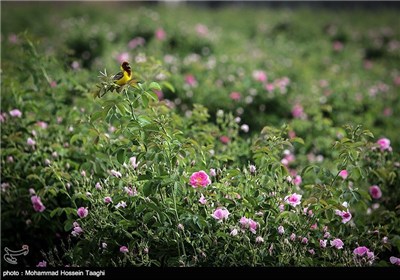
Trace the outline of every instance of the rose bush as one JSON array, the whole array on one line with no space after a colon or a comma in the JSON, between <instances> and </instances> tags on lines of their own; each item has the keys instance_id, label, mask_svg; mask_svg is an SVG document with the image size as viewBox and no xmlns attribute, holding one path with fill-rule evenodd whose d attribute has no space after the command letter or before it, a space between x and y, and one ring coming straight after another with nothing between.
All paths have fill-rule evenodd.
<instances>
[{"instance_id":1,"label":"rose bush","mask_svg":"<svg viewBox=\"0 0 400 280\"><path fill-rule=\"evenodd\" d=\"M351 32L346 27L352 19L351 14L341 13L342 23L332 23L329 16L303 22L307 32L297 28L298 17L287 17L287 11L279 11L280 17L267 10L253 12L246 16L241 11L229 10L218 13L202 11L188 18L188 8L174 9L174 17L167 16L172 10L160 7L124 11L118 20L102 8L88 10L87 17L82 17L67 9L60 14L59 25L43 14L34 21L27 17L25 24L12 20L36 8L28 6L18 8L7 2L2 33L2 51L1 157L2 245L15 249L28 244L30 253L20 261L27 266L350 266L391 266L399 264L400 238L399 206L400 202L400 165L398 127L399 83L399 73L395 62L399 60L399 31L388 27L398 18L389 10L380 17L368 17ZM117 89L111 79L122 59L131 61L138 84ZM126 23L125 30L115 30L103 17ZM297 11L300 18L309 18L309 11ZM211 19L217 17L224 20L214 26ZM28 33L18 33L22 27L30 26ZM376 22L384 24L387 29L376 29ZM315 42L308 43L309 34L315 34ZM65 36L56 36L59 32L53 26L58 26ZM179 18L188 24L175 24Z\"/></svg>"}]
</instances>

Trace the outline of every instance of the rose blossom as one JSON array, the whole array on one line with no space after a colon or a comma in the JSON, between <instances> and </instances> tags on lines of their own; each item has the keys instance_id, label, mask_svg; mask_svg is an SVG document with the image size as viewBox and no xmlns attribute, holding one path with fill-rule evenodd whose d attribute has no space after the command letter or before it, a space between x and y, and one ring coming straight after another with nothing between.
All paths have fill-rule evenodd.
<instances>
[{"instance_id":1,"label":"rose blossom","mask_svg":"<svg viewBox=\"0 0 400 280\"><path fill-rule=\"evenodd\" d=\"M391 256L389 260L390 260L391 263L396 265L399 266L400 266L400 258L399 258L392 256Z\"/></svg>"},{"instance_id":2,"label":"rose blossom","mask_svg":"<svg viewBox=\"0 0 400 280\"><path fill-rule=\"evenodd\" d=\"M230 214L228 210L224 208L219 208L217 209L216 209L212 215L212 217L216 219L217 220L223 221L221 220L225 219L226 220Z\"/></svg>"},{"instance_id":3,"label":"rose blossom","mask_svg":"<svg viewBox=\"0 0 400 280\"><path fill-rule=\"evenodd\" d=\"M250 165L249 168L250 173L255 173L256 172L256 168L255 165Z\"/></svg>"},{"instance_id":4,"label":"rose blossom","mask_svg":"<svg viewBox=\"0 0 400 280\"><path fill-rule=\"evenodd\" d=\"M127 206L126 202L122 201L118 203L115 207L117 209L121 207L124 208Z\"/></svg>"},{"instance_id":5,"label":"rose blossom","mask_svg":"<svg viewBox=\"0 0 400 280\"><path fill-rule=\"evenodd\" d=\"M295 193L289 196L286 196L284 199L286 203L292 205L294 207L300 204L301 203L301 199L302 195L299 195Z\"/></svg>"},{"instance_id":6,"label":"rose blossom","mask_svg":"<svg viewBox=\"0 0 400 280\"><path fill-rule=\"evenodd\" d=\"M31 201L34 209L36 212L43 212L46 208L41 201L40 197L39 197L35 195L31 197Z\"/></svg>"},{"instance_id":7,"label":"rose blossom","mask_svg":"<svg viewBox=\"0 0 400 280\"><path fill-rule=\"evenodd\" d=\"M129 252L128 248L125 246L121 246L120 249L121 254L122 253L126 253Z\"/></svg>"},{"instance_id":8,"label":"rose blossom","mask_svg":"<svg viewBox=\"0 0 400 280\"><path fill-rule=\"evenodd\" d=\"M36 141L35 141L31 138L29 137L27 140L27 145L30 146L35 146L36 145Z\"/></svg>"},{"instance_id":9,"label":"rose blossom","mask_svg":"<svg viewBox=\"0 0 400 280\"><path fill-rule=\"evenodd\" d=\"M40 128L45 129L49 126L48 125L46 122L42 121L39 121L35 124L38 125Z\"/></svg>"},{"instance_id":10,"label":"rose blossom","mask_svg":"<svg viewBox=\"0 0 400 280\"><path fill-rule=\"evenodd\" d=\"M216 175L216 170L213 168L211 168L210 171L210 176L215 177Z\"/></svg>"},{"instance_id":11,"label":"rose blossom","mask_svg":"<svg viewBox=\"0 0 400 280\"><path fill-rule=\"evenodd\" d=\"M80 207L77 211L78 216L81 218L83 218L87 216L88 214L88 210L86 206L86 208L84 207Z\"/></svg>"},{"instance_id":12,"label":"rose blossom","mask_svg":"<svg viewBox=\"0 0 400 280\"><path fill-rule=\"evenodd\" d=\"M304 114L303 107L299 104L295 104L293 107L291 112L293 117L296 118L304 118L305 116L305 112Z\"/></svg>"},{"instance_id":13,"label":"rose blossom","mask_svg":"<svg viewBox=\"0 0 400 280\"><path fill-rule=\"evenodd\" d=\"M296 175L294 179L293 180L293 185L294 183L297 187L298 186L302 183L302 179L300 175Z\"/></svg>"},{"instance_id":14,"label":"rose blossom","mask_svg":"<svg viewBox=\"0 0 400 280\"><path fill-rule=\"evenodd\" d=\"M242 226L244 228L249 228L250 231L255 234L256 232L257 226L258 228L258 223L251 219L245 218L247 217L242 217L239 222Z\"/></svg>"},{"instance_id":15,"label":"rose blossom","mask_svg":"<svg viewBox=\"0 0 400 280\"><path fill-rule=\"evenodd\" d=\"M136 188L131 189L133 188L129 186L130 187L124 187L124 191L129 195L127 196L135 196L137 195L137 191Z\"/></svg>"},{"instance_id":16,"label":"rose blossom","mask_svg":"<svg viewBox=\"0 0 400 280\"><path fill-rule=\"evenodd\" d=\"M95 186L95 187L97 190L101 190L102 188L100 183L98 181Z\"/></svg>"},{"instance_id":17,"label":"rose blossom","mask_svg":"<svg viewBox=\"0 0 400 280\"><path fill-rule=\"evenodd\" d=\"M43 260L44 261L39 262L36 266L37 267L47 267L47 262Z\"/></svg>"},{"instance_id":18,"label":"rose blossom","mask_svg":"<svg viewBox=\"0 0 400 280\"><path fill-rule=\"evenodd\" d=\"M241 94L238 92L231 92L229 96L231 99L237 101L241 99Z\"/></svg>"},{"instance_id":19,"label":"rose blossom","mask_svg":"<svg viewBox=\"0 0 400 280\"><path fill-rule=\"evenodd\" d=\"M267 76L265 72L261 70L254 70L252 74L253 79L260 82L266 82L267 80Z\"/></svg>"},{"instance_id":20,"label":"rose blossom","mask_svg":"<svg viewBox=\"0 0 400 280\"><path fill-rule=\"evenodd\" d=\"M342 249L344 244L342 241L343 240L337 239L333 239L335 240L330 241L331 246L336 248L337 249Z\"/></svg>"},{"instance_id":21,"label":"rose blossom","mask_svg":"<svg viewBox=\"0 0 400 280\"><path fill-rule=\"evenodd\" d=\"M249 132L250 127L249 129L249 125L245 124L242 124L240 128L242 131L246 133Z\"/></svg>"},{"instance_id":22,"label":"rose blossom","mask_svg":"<svg viewBox=\"0 0 400 280\"><path fill-rule=\"evenodd\" d=\"M104 198L104 202L107 204L111 203L112 202L112 198L108 196Z\"/></svg>"},{"instance_id":23,"label":"rose blossom","mask_svg":"<svg viewBox=\"0 0 400 280\"><path fill-rule=\"evenodd\" d=\"M82 232L83 234L83 232L82 228L78 225L77 227L76 225L71 233L72 235L76 237L77 236L81 234Z\"/></svg>"},{"instance_id":24,"label":"rose blossom","mask_svg":"<svg viewBox=\"0 0 400 280\"><path fill-rule=\"evenodd\" d=\"M238 230L237 229L233 229L230 233L231 236L236 236L238 234Z\"/></svg>"},{"instance_id":25,"label":"rose blossom","mask_svg":"<svg viewBox=\"0 0 400 280\"><path fill-rule=\"evenodd\" d=\"M112 175L118 178L121 178L122 176L123 175L119 172L113 169L110 171Z\"/></svg>"},{"instance_id":26,"label":"rose blossom","mask_svg":"<svg viewBox=\"0 0 400 280\"><path fill-rule=\"evenodd\" d=\"M255 243L263 243L264 241L263 237L259 236L257 236L255 241L257 242Z\"/></svg>"},{"instance_id":27,"label":"rose blossom","mask_svg":"<svg viewBox=\"0 0 400 280\"><path fill-rule=\"evenodd\" d=\"M21 111L17 109L14 109L9 112L10 116L15 117L21 118L22 114L22 113Z\"/></svg>"},{"instance_id":28,"label":"rose blossom","mask_svg":"<svg viewBox=\"0 0 400 280\"><path fill-rule=\"evenodd\" d=\"M381 138L376 142L379 146L381 151L385 151L386 150L391 151L392 147L391 149L390 143L391 143L389 139L385 138Z\"/></svg>"},{"instance_id":29,"label":"rose blossom","mask_svg":"<svg viewBox=\"0 0 400 280\"><path fill-rule=\"evenodd\" d=\"M342 223L344 223L344 224L350 221L352 217L351 213L348 211L344 211L336 210L336 214L342 217Z\"/></svg>"},{"instance_id":30,"label":"rose blossom","mask_svg":"<svg viewBox=\"0 0 400 280\"><path fill-rule=\"evenodd\" d=\"M159 28L155 31L155 35L157 39L161 41L164 40L165 40L166 37L166 33L163 28Z\"/></svg>"},{"instance_id":31,"label":"rose blossom","mask_svg":"<svg viewBox=\"0 0 400 280\"><path fill-rule=\"evenodd\" d=\"M225 135L221 135L223 136L220 136L219 141L220 139L220 142L224 144L228 144L230 141L229 137Z\"/></svg>"},{"instance_id":32,"label":"rose blossom","mask_svg":"<svg viewBox=\"0 0 400 280\"><path fill-rule=\"evenodd\" d=\"M208 202L207 201L203 195L202 193L201 196L199 200L199 202L203 205L204 205Z\"/></svg>"},{"instance_id":33,"label":"rose blossom","mask_svg":"<svg viewBox=\"0 0 400 280\"><path fill-rule=\"evenodd\" d=\"M185 77L185 83L188 84L188 85L193 87L197 85L197 81L195 77L191 74L187 74Z\"/></svg>"},{"instance_id":34,"label":"rose blossom","mask_svg":"<svg viewBox=\"0 0 400 280\"><path fill-rule=\"evenodd\" d=\"M140 162L136 162L136 157L132 157L129 159L131 164L134 169L136 169L138 167L139 163Z\"/></svg>"},{"instance_id":35,"label":"rose blossom","mask_svg":"<svg viewBox=\"0 0 400 280\"><path fill-rule=\"evenodd\" d=\"M202 170L201 171L195 172L191 175L190 179L190 183L193 188L201 187L205 187L211 184L211 181L208 175Z\"/></svg>"},{"instance_id":36,"label":"rose blossom","mask_svg":"<svg viewBox=\"0 0 400 280\"><path fill-rule=\"evenodd\" d=\"M374 186L370 186L369 191L370 194L372 198L377 199L381 198L382 194L381 189L376 185L372 185Z\"/></svg>"},{"instance_id":37,"label":"rose blossom","mask_svg":"<svg viewBox=\"0 0 400 280\"><path fill-rule=\"evenodd\" d=\"M362 256L366 255L366 254L369 250L368 248L364 246L360 246L353 250L353 252L355 255Z\"/></svg>"},{"instance_id":38,"label":"rose blossom","mask_svg":"<svg viewBox=\"0 0 400 280\"><path fill-rule=\"evenodd\" d=\"M346 170L341 170L338 175L339 176L343 179L346 179L348 176L348 171Z\"/></svg>"}]
</instances>

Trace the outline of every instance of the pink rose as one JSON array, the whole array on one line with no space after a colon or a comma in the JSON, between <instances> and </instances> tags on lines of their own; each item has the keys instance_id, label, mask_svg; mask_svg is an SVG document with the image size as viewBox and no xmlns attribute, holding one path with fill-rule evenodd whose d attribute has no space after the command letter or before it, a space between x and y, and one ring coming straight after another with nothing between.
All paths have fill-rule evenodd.
<instances>
[{"instance_id":1,"label":"pink rose","mask_svg":"<svg viewBox=\"0 0 400 280\"><path fill-rule=\"evenodd\" d=\"M381 190L378 185L374 185L369 188L369 192L372 198L377 199L381 198L382 194Z\"/></svg>"},{"instance_id":2,"label":"pink rose","mask_svg":"<svg viewBox=\"0 0 400 280\"><path fill-rule=\"evenodd\" d=\"M400 266L400 258L396 258L398 257L391 256L389 260L390 260L391 263L395 265Z\"/></svg>"},{"instance_id":3,"label":"pink rose","mask_svg":"<svg viewBox=\"0 0 400 280\"><path fill-rule=\"evenodd\" d=\"M112 203L112 198L108 196L104 198L104 202L107 204Z\"/></svg>"},{"instance_id":4,"label":"pink rose","mask_svg":"<svg viewBox=\"0 0 400 280\"><path fill-rule=\"evenodd\" d=\"M346 179L348 176L348 171L346 170L341 170L338 175L339 176L343 179Z\"/></svg>"},{"instance_id":5,"label":"pink rose","mask_svg":"<svg viewBox=\"0 0 400 280\"><path fill-rule=\"evenodd\" d=\"M224 218L226 220L230 214L228 210L224 208L219 208L217 209L216 209L212 215L212 217L216 219L217 220L221 220L221 222Z\"/></svg>"},{"instance_id":6,"label":"pink rose","mask_svg":"<svg viewBox=\"0 0 400 280\"><path fill-rule=\"evenodd\" d=\"M207 201L203 195L202 193L201 196L199 200L199 202L203 205L204 205L208 202Z\"/></svg>"},{"instance_id":7,"label":"pink rose","mask_svg":"<svg viewBox=\"0 0 400 280\"><path fill-rule=\"evenodd\" d=\"M10 116L15 117L21 118L22 114L22 113L21 111L17 109L14 109L9 112Z\"/></svg>"},{"instance_id":8,"label":"pink rose","mask_svg":"<svg viewBox=\"0 0 400 280\"><path fill-rule=\"evenodd\" d=\"M86 208L84 207L80 207L77 211L78 216L81 218L83 218L87 216L88 214L88 210L86 206Z\"/></svg>"},{"instance_id":9,"label":"pink rose","mask_svg":"<svg viewBox=\"0 0 400 280\"><path fill-rule=\"evenodd\" d=\"M294 207L300 204L301 203L301 199L302 195L299 195L295 193L293 194L285 197L284 200L286 203L292 205Z\"/></svg>"},{"instance_id":10,"label":"pink rose","mask_svg":"<svg viewBox=\"0 0 400 280\"><path fill-rule=\"evenodd\" d=\"M354 249L353 253L356 255L361 256L367 255L366 254L369 250L368 248L364 246L359 246L361 247L356 247L358 248Z\"/></svg>"},{"instance_id":11,"label":"pink rose","mask_svg":"<svg viewBox=\"0 0 400 280\"><path fill-rule=\"evenodd\" d=\"M36 212L43 212L46 208L41 201L40 197L39 197L35 195L31 197L31 201L34 209Z\"/></svg>"},{"instance_id":12,"label":"pink rose","mask_svg":"<svg viewBox=\"0 0 400 280\"><path fill-rule=\"evenodd\" d=\"M333 239L335 240L330 241L331 246L336 248L337 249L342 249L344 245L345 244L341 241L343 240L337 239Z\"/></svg>"},{"instance_id":13,"label":"pink rose","mask_svg":"<svg viewBox=\"0 0 400 280\"><path fill-rule=\"evenodd\" d=\"M208 175L202 169L201 171L195 172L191 175L190 179L190 183L193 188L201 187L205 187L211 184L211 181Z\"/></svg>"},{"instance_id":14,"label":"pink rose","mask_svg":"<svg viewBox=\"0 0 400 280\"><path fill-rule=\"evenodd\" d=\"M123 253L128 253L129 251L127 247L125 246L121 246L120 248L120 252Z\"/></svg>"},{"instance_id":15,"label":"pink rose","mask_svg":"<svg viewBox=\"0 0 400 280\"><path fill-rule=\"evenodd\" d=\"M386 150L391 151L390 140L386 138L382 138L380 139L376 142L379 146L381 151L385 151Z\"/></svg>"}]
</instances>

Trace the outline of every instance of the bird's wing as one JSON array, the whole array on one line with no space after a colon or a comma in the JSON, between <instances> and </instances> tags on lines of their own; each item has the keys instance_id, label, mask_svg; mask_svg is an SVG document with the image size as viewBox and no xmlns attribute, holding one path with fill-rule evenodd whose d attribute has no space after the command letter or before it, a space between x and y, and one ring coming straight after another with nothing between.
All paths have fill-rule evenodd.
<instances>
[{"instance_id":1,"label":"bird's wing","mask_svg":"<svg viewBox=\"0 0 400 280\"><path fill-rule=\"evenodd\" d=\"M122 78L123 78L124 75L123 72L118 72L118 73L114 75L113 80L118 80Z\"/></svg>"}]
</instances>

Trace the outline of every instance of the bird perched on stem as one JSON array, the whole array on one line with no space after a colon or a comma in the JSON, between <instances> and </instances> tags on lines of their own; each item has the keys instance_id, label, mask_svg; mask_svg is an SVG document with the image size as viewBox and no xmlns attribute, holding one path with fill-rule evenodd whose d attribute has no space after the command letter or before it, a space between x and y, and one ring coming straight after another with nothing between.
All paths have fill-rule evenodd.
<instances>
[{"instance_id":1,"label":"bird perched on stem","mask_svg":"<svg viewBox=\"0 0 400 280\"><path fill-rule=\"evenodd\" d=\"M103 97L107 92L116 90L119 94L122 91L125 85L136 86L140 81L133 79L133 73L130 64L124 60L120 67L121 71L114 75L109 78L105 69L104 72L100 72L101 76L98 76L103 80L100 85L96 85L99 89L94 92L94 97Z\"/></svg>"},{"instance_id":2,"label":"bird perched on stem","mask_svg":"<svg viewBox=\"0 0 400 280\"><path fill-rule=\"evenodd\" d=\"M120 67L121 71L114 75L113 78L114 82L119 85L122 86L130 82L132 78L132 70L128 62L127 63L126 61L122 63Z\"/></svg>"}]
</instances>

